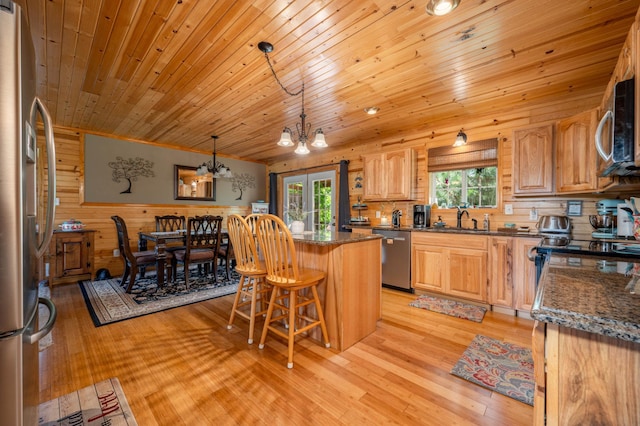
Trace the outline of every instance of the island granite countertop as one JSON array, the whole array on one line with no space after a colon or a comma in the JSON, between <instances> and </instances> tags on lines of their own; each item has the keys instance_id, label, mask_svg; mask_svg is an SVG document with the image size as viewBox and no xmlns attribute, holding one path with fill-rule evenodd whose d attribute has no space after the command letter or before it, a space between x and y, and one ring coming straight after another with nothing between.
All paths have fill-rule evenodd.
<instances>
[{"instance_id":1,"label":"island granite countertop","mask_svg":"<svg viewBox=\"0 0 640 426\"><path fill-rule=\"evenodd\" d=\"M291 234L295 242L300 242L318 245L337 245L377 239L382 239L382 235L375 234L367 235L348 232L326 231L316 231L318 232L308 231L302 234Z\"/></svg>"},{"instance_id":2,"label":"island granite countertop","mask_svg":"<svg viewBox=\"0 0 640 426\"><path fill-rule=\"evenodd\" d=\"M636 262L630 262L626 259L615 260L588 256L575 256L553 253L544 266L531 312L533 318L540 321L629 341L640 343L640 259Z\"/></svg>"}]
</instances>

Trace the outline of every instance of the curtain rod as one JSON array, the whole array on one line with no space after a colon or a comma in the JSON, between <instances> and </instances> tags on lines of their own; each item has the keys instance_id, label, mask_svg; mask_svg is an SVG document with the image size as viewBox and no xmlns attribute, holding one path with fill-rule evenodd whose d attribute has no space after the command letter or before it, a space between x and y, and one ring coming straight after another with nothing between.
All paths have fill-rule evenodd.
<instances>
[{"instance_id":1,"label":"curtain rod","mask_svg":"<svg viewBox=\"0 0 640 426\"><path fill-rule=\"evenodd\" d=\"M277 175L287 173L291 173L310 170L329 166L339 166L340 162L338 163L329 163L321 165L316 166L297 169L282 172L278 173L274 172L269 173L273 173ZM346 161L347 165L351 162L349 160L340 160L342 161Z\"/></svg>"}]
</instances>

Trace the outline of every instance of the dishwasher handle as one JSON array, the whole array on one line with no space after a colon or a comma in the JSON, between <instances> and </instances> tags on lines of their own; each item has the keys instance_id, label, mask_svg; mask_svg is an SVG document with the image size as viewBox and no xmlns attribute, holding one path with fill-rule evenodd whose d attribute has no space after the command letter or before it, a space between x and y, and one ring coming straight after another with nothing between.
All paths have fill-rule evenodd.
<instances>
[{"instance_id":1,"label":"dishwasher handle","mask_svg":"<svg viewBox=\"0 0 640 426\"><path fill-rule=\"evenodd\" d=\"M396 241L406 241L406 238L402 237L385 237L384 239L387 243L388 244L392 244Z\"/></svg>"}]
</instances>

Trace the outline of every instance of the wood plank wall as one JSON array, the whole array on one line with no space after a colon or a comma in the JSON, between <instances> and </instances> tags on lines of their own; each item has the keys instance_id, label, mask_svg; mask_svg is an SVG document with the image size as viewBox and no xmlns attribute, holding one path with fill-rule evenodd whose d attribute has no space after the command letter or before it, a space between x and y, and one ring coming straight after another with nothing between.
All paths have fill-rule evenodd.
<instances>
[{"instance_id":1,"label":"wood plank wall","mask_svg":"<svg viewBox=\"0 0 640 426\"><path fill-rule=\"evenodd\" d=\"M125 219L127 226L132 248L137 250L137 232L155 230L155 216L169 214L182 215L186 217L205 214L226 216L235 213L244 215L250 213L251 207L208 205L157 205L135 204L84 204L82 198L83 186L84 186L82 146L80 139L81 132L73 129L56 127L54 132L57 162L56 170L57 184L57 193L60 203L56 210L55 224L57 225L71 218L81 220L90 229L96 230L94 253L94 270L107 267L113 277L121 274L123 270L122 259L113 256L113 250L118 247L115 226L110 216L119 215Z\"/></svg>"},{"instance_id":2,"label":"wood plank wall","mask_svg":"<svg viewBox=\"0 0 640 426\"><path fill-rule=\"evenodd\" d=\"M583 200L583 216L571 218L574 238L591 238L592 229L588 220L588 215L595 214L595 202L603 198L624 198L630 194L600 194L596 193L537 197L514 197L512 189L512 133L514 129L545 122L560 120L584 111L584 105L594 105L592 100L578 99L573 103L553 104L535 111L515 111L507 116L481 118L471 123L464 123L463 127L470 143L474 141L497 137L499 141L499 204L497 209L469 209L470 219L465 218L462 226L472 226L471 218L475 218L481 226L484 213L490 213L491 229L495 230L507 223L514 223L518 226L528 226L535 232L536 221L529 220L529 211L535 207L539 215L566 215L566 200ZM438 133L416 132L405 137L381 141L372 146L355 146L340 150L314 150L303 159L295 158L271 165L268 172L279 172L330 163L336 163L344 159L349 160L350 202L354 205L362 191L353 189L356 176L362 173L361 154L382 151L389 151L409 147L417 151L417 195L415 201L399 202L367 202L368 209L361 212L363 216L368 216L372 224L377 225L381 221L375 217L376 211L385 211L388 216L394 207L402 211L401 223L410 227L412 219L411 213L413 204L428 204L428 177L426 161L427 149L452 144L460 127L444 129ZM455 226L456 218L455 209L437 209L432 211L432 223L439 216L449 224ZM504 206L507 202L513 206L513 215L504 215ZM331 133L326 131L326 139L331 147ZM357 216L358 211L352 210L352 215Z\"/></svg>"},{"instance_id":3,"label":"wood plank wall","mask_svg":"<svg viewBox=\"0 0 640 426\"><path fill-rule=\"evenodd\" d=\"M207 214L227 216L232 213L246 214L250 212L250 207L186 205L102 204L87 204L82 202L83 178L83 161L79 130L56 127L55 134L57 153L57 173L59 205L56 214L56 225L70 218L78 219L84 222L88 228L96 230L94 269L107 268L114 276L123 272L121 259L113 256L113 250L117 248L115 228L110 216L117 214L127 221L130 236L137 241L137 232L153 230L155 215L174 214L189 216ZM512 193L512 133L513 129L551 120L558 120L584 111L584 105L598 104L599 100L577 99L573 103L552 104L538 110L515 111L504 117L483 117L462 126L471 141L498 137L499 141L499 163L500 177L499 206L495 209L470 209L470 218L476 218L481 225L484 212L491 214L491 229L504 226L506 221L535 230L535 221L528 220L531 207L536 207L539 215L565 214L567 199L583 199L583 216L571 218L573 226L573 236L577 238L590 238L592 230L588 222L588 215L595 213L595 201L604 198L616 198L617 194L586 194L571 196L559 196L515 198ZM337 165L343 159L349 160L350 204L356 203L361 190L353 189L356 176L362 173L362 154L410 147L417 151L417 196L415 201L384 203L367 202L369 209L362 214L369 216L373 225L380 222L375 217L376 210L385 211L388 215L394 207L403 211L402 225L411 225L412 205L428 202L428 178L426 166L427 148L452 144L459 127L432 132L416 131L394 139L381 140L372 145L354 146L338 149L313 150L310 154L304 157L293 156L288 160L268 166L268 172L284 173L288 171L332 163ZM449 224L455 224L455 211L451 209L439 209L433 212L433 220L439 215ZM512 203L514 215L504 215L505 203ZM471 220L465 218L464 226L471 226ZM331 146L331 133L327 132L327 141Z\"/></svg>"}]
</instances>

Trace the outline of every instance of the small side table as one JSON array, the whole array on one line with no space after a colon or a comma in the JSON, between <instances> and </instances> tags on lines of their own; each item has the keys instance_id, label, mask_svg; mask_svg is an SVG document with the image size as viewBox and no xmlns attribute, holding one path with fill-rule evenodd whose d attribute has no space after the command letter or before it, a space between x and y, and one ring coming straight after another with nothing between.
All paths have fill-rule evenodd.
<instances>
[{"instance_id":1,"label":"small side table","mask_svg":"<svg viewBox=\"0 0 640 426\"><path fill-rule=\"evenodd\" d=\"M94 271L94 236L95 230L62 231L56 230L53 234L49 249L48 259L50 267L49 274L50 285L74 282L84 279L92 279Z\"/></svg>"}]
</instances>

